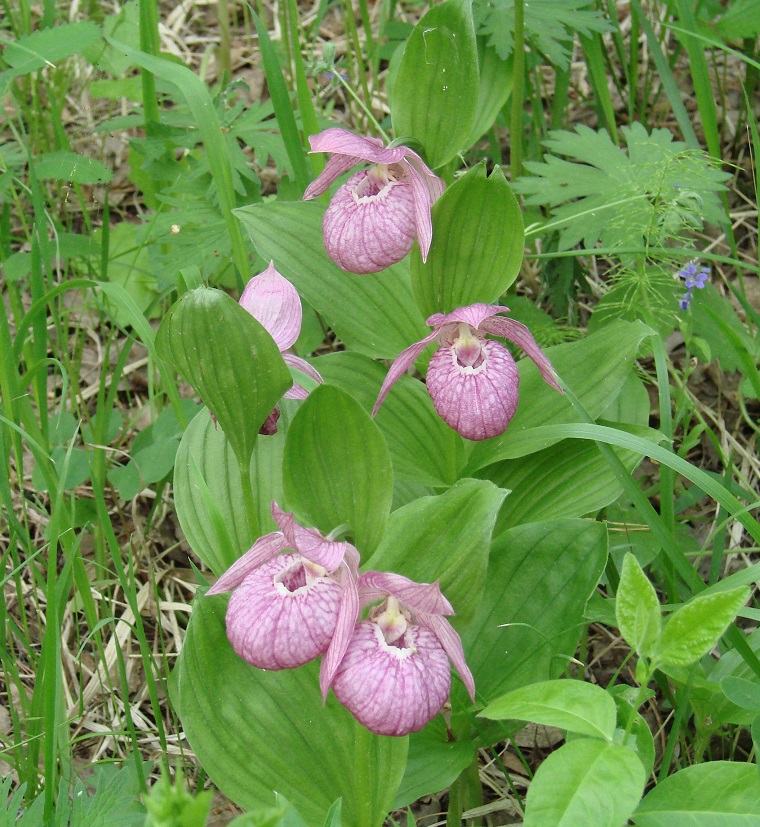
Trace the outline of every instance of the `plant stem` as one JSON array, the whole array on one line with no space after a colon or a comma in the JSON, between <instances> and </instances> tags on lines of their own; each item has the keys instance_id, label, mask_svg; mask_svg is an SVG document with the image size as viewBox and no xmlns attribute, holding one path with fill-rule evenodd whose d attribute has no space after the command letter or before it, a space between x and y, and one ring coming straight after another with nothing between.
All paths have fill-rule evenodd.
<instances>
[{"instance_id":1,"label":"plant stem","mask_svg":"<svg viewBox=\"0 0 760 827\"><path fill-rule=\"evenodd\" d=\"M511 181L515 182L520 176L522 172L522 128L523 100L525 84L525 56L524 33L524 0L515 0L514 9L515 24L514 29L514 53L512 101L510 136L510 159Z\"/></svg>"}]
</instances>

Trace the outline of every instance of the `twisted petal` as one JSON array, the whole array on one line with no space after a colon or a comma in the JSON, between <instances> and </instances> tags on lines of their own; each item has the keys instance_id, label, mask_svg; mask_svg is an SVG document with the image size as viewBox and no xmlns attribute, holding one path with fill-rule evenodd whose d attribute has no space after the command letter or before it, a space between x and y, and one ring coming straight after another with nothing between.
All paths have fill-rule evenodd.
<instances>
[{"instance_id":1,"label":"twisted petal","mask_svg":"<svg viewBox=\"0 0 760 827\"><path fill-rule=\"evenodd\" d=\"M285 352L282 355L285 362L288 366L295 368L313 379L318 383L322 383L322 377L314 367L303 359L291 353ZM287 398L304 399L308 397L309 391L304 388L294 380L293 386L283 396Z\"/></svg>"},{"instance_id":2,"label":"twisted petal","mask_svg":"<svg viewBox=\"0 0 760 827\"><path fill-rule=\"evenodd\" d=\"M427 259L432 240L432 219L431 212L432 206L444 190L444 182L425 165L420 156L408 149L406 157L407 170L413 193L414 215L414 221L419 245L423 262Z\"/></svg>"},{"instance_id":3,"label":"twisted petal","mask_svg":"<svg viewBox=\"0 0 760 827\"><path fill-rule=\"evenodd\" d=\"M291 591L276 579L289 569L303 565L299 554L283 554L259 567L248 575L233 593L229 602L226 618L227 636L236 653L252 665L262 669L275 670L297 667L312 660L327 650L333 637L340 612L343 589L333 578L320 577Z\"/></svg>"},{"instance_id":4,"label":"twisted petal","mask_svg":"<svg viewBox=\"0 0 760 827\"><path fill-rule=\"evenodd\" d=\"M360 605L357 585L359 556L354 546L349 546L348 559L342 566L338 573L338 581L343 587L340 609L334 633L328 649L323 657L320 669L320 688L324 702L353 635L355 626L359 617Z\"/></svg>"},{"instance_id":5,"label":"twisted petal","mask_svg":"<svg viewBox=\"0 0 760 827\"><path fill-rule=\"evenodd\" d=\"M454 611L451 605L441 592L438 581L431 583L417 583L402 575L392 573L369 571L359 577L359 595L363 605L383 599L388 595L395 597L406 606L415 612L420 611L428 614L445 615L453 615Z\"/></svg>"},{"instance_id":6,"label":"twisted petal","mask_svg":"<svg viewBox=\"0 0 760 827\"><path fill-rule=\"evenodd\" d=\"M281 532L273 532L259 538L254 544L251 549L238 559L217 581L215 585L206 592L207 595L215 595L229 591L239 586L247 575L283 550L288 547L287 542Z\"/></svg>"},{"instance_id":7,"label":"twisted petal","mask_svg":"<svg viewBox=\"0 0 760 827\"><path fill-rule=\"evenodd\" d=\"M418 611L415 616L416 621L422 626L429 628L436 636L454 667L460 676L472 700L475 701L475 690L474 679L465 659L461 638L447 620L437 614L430 614Z\"/></svg>"},{"instance_id":8,"label":"twisted petal","mask_svg":"<svg viewBox=\"0 0 760 827\"><path fill-rule=\"evenodd\" d=\"M519 374L514 360L508 350L498 342L488 340L481 342L483 362L478 367L461 367L454 347L442 347L434 354L428 366L427 388L437 412L447 424L465 438L473 440L482 440L502 434L505 430L516 410L518 402Z\"/></svg>"},{"instance_id":9,"label":"twisted petal","mask_svg":"<svg viewBox=\"0 0 760 827\"><path fill-rule=\"evenodd\" d=\"M334 680L333 689L338 700L366 727L377 734L400 736L422 729L441 710L449 695L451 677L448 657L433 631L423 626L410 626L405 635L405 648L387 644L379 627L367 620L358 624Z\"/></svg>"},{"instance_id":10,"label":"twisted petal","mask_svg":"<svg viewBox=\"0 0 760 827\"><path fill-rule=\"evenodd\" d=\"M370 184L370 196L362 195L370 173L359 171L336 191L323 217L323 231L325 248L331 259L343 269L353 273L364 274L377 272L400 261L411 249L415 235L415 215L416 207L412 185L405 181L395 181L387 184L378 192L373 192Z\"/></svg>"},{"instance_id":11,"label":"twisted petal","mask_svg":"<svg viewBox=\"0 0 760 827\"><path fill-rule=\"evenodd\" d=\"M526 326L512 319L492 316L480 324L482 330L508 339L518 345L524 352L536 365L545 381L561 393L565 393L557 381L551 363L539 346Z\"/></svg>"},{"instance_id":12,"label":"twisted petal","mask_svg":"<svg viewBox=\"0 0 760 827\"><path fill-rule=\"evenodd\" d=\"M437 329L418 342L413 344L400 353L391 366L385 378L372 412L372 416L374 417L393 385L411 366L427 345L437 337Z\"/></svg>"},{"instance_id":13,"label":"twisted petal","mask_svg":"<svg viewBox=\"0 0 760 827\"><path fill-rule=\"evenodd\" d=\"M272 515L282 533L287 548L291 548L303 557L331 572L335 571L343 561L349 546L348 542L335 542L326 540L322 534L315 529L306 528L295 523L293 515L282 510L274 501L271 508Z\"/></svg>"},{"instance_id":14,"label":"twisted petal","mask_svg":"<svg viewBox=\"0 0 760 827\"><path fill-rule=\"evenodd\" d=\"M509 308L499 305L489 305L482 303L478 303L457 309L448 314L433 314L426 320L426 324L435 327L440 327L447 324L458 323L465 323L474 328L480 328L485 320L490 318L499 313L507 313Z\"/></svg>"},{"instance_id":15,"label":"twisted petal","mask_svg":"<svg viewBox=\"0 0 760 827\"><path fill-rule=\"evenodd\" d=\"M249 281L238 302L266 328L282 352L294 344L300 332L302 320L302 308L299 296L294 286L276 270L272 260L267 269Z\"/></svg>"}]
</instances>

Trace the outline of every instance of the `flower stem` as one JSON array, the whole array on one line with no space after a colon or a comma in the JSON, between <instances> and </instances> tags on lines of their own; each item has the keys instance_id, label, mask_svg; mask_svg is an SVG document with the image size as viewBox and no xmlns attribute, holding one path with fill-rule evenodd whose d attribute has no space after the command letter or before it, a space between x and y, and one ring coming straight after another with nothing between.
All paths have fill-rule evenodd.
<instances>
[{"instance_id":1,"label":"flower stem","mask_svg":"<svg viewBox=\"0 0 760 827\"><path fill-rule=\"evenodd\" d=\"M336 70L334 76L345 88L349 94L357 103L364 112L372 124L386 144L390 143L390 139L368 107L354 91L348 83L343 77L340 72Z\"/></svg>"},{"instance_id":2,"label":"flower stem","mask_svg":"<svg viewBox=\"0 0 760 827\"><path fill-rule=\"evenodd\" d=\"M261 535L260 529L256 501L250 476L250 459L248 463L239 462L239 467L241 482L241 490L242 490L251 543Z\"/></svg>"},{"instance_id":3,"label":"flower stem","mask_svg":"<svg viewBox=\"0 0 760 827\"><path fill-rule=\"evenodd\" d=\"M522 172L522 122L525 79L524 15L524 0L515 0L514 7L514 21L513 78L512 101L510 132L510 159L511 181L515 182L520 176Z\"/></svg>"},{"instance_id":4,"label":"flower stem","mask_svg":"<svg viewBox=\"0 0 760 827\"><path fill-rule=\"evenodd\" d=\"M372 735L365 727L357 722L355 726L355 764L354 771L357 809L356 818L356 827L377 827L373 824L372 815L372 795L369 763L374 752L370 742Z\"/></svg>"}]
</instances>

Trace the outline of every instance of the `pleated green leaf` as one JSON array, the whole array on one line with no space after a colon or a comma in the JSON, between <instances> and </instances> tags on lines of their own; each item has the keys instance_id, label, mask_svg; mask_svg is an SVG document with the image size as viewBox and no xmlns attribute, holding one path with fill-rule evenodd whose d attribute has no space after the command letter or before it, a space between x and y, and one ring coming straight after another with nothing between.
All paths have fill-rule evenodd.
<instances>
[{"instance_id":1,"label":"pleated green leaf","mask_svg":"<svg viewBox=\"0 0 760 827\"><path fill-rule=\"evenodd\" d=\"M448 313L460 307L479 302L494 303L516 279L523 257L524 232L522 213L501 169L497 168L487 178L485 163L481 163L449 187L433 207L433 239L427 261L423 263L418 246L414 248L411 259L412 289L422 315L426 317L436 312Z\"/></svg>"},{"instance_id":2,"label":"pleated green leaf","mask_svg":"<svg viewBox=\"0 0 760 827\"><path fill-rule=\"evenodd\" d=\"M316 389L300 407L291 424L286 439L283 468L283 480L288 507L296 511L302 524L315 526L326 533L343 524L350 525L356 547L365 558L374 551L383 533L391 505L393 478L391 461L384 439L377 426L353 397L336 387L325 384Z\"/></svg>"},{"instance_id":3,"label":"pleated green leaf","mask_svg":"<svg viewBox=\"0 0 760 827\"><path fill-rule=\"evenodd\" d=\"M177 455L173 480L174 498L178 518L183 531L194 552L218 576L249 548L255 538L251 538L240 481L239 467L231 447L223 431L215 425L207 411L202 411L191 423L183 435ZM263 534L277 529L270 511L272 499L282 504L282 459L285 437L281 431L271 436L260 436L251 457L250 474L257 510L257 522Z\"/></svg>"},{"instance_id":4,"label":"pleated green leaf","mask_svg":"<svg viewBox=\"0 0 760 827\"><path fill-rule=\"evenodd\" d=\"M537 772L530 786L526 800L524 827L570 827L574 825L593 825L597 827L624 827L641 798L645 782L645 772L642 763L633 751L623 746L593 739L579 739L566 744L547 758Z\"/></svg>"},{"instance_id":5,"label":"pleated green leaf","mask_svg":"<svg viewBox=\"0 0 760 827\"><path fill-rule=\"evenodd\" d=\"M452 485L465 462L463 439L440 419L423 384L418 380L405 376L399 380L379 411L375 420L385 438L392 461L395 481L404 480L430 486ZM371 412L386 372L381 365L359 354L344 351L321 357L315 364L326 381L343 389L356 398L367 412Z\"/></svg>"},{"instance_id":6,"label":"pleated green leaf","mask_svg":"<svg viewBox=\"0 0 760 827\"><path fill-rule=\"evenodd\" d=\"M496 516L507 492L486 481L468 479L459 481L446 492L438 496L422 497L392 513L381 544L370 560L365 564L366 568L399 573L419 582L433 582L440 579L441 589L458 614L451 621L461 630L473 617L483 592L492 530Z\"/></svg>"},{"instance_id":7,"label":"pleated green leaf","mask_svg":"<svg viewBox=\"0 0 760 827\"><path fill-rule=\"evenodd\" d=\"M403 262L376 274L366 275L349 274L339 268L326 256L322 234L322 220L325 204L310 202L271 202L238 209L235 213L247 228L258 253L265 260L273 260L278 270L295 285L303 299L313 307L342 341L352 349L374 358L393 358L411 343L424 337L429 331L412 297L407 264Z\"/></svg>"},{"instance_id":8,"label":"pleated green leaf","mask_svg":"<svg viewBox=\"0 0 760 827\"><path fill-rule=\"evenodd\" d=\"M513 689L557 677L573 655L584 625L583 614L587 602L597 585L607 559L607 532L602 524L578 520L558 520L519 526L503 533L493 541L484 592L474 619L465 632L463 639L467 659L474 676L479 698L487 702Z\"/></svg>"},{"instance_id":9,"label":"pleated green leaf","mask_svg":"<svg viewBox=\"0 0 760 827\"><path fill-rule=\"evenodd\" d=\"M392 112L393 129L397 137L411 136L422 145L428 164L433 168L441 167L464 148L475 120L478 98L478 58L470 0L447 0L430 9L416 25L407 42L394 86ZM449 117L440 117L445 112Z\"/></svg>"},{"instance_id":10,"label":"pleated green leaf","mask_svg":"<svg viewBox=\"0 0 760 827\"><path fill-rule=\"evenodd\" d=\"M624 559L620 581L616 596L616 620L621 633L628 644L639 654L649 656L660 636L661 628L661 609L655 589L647 577L633 554L627 553Z\"/></svg>"},{"instance_id":11,"label":"pleated green leaf","mask_svg":"<svg viewBox=\"0 0 760 827\"><path fill-rule=\"evenodd\" d=\"M201 287L187 293L173 306L159 328L156 339L159 355L181 373L199 394L219 422L241 466L248 467L261 425L292 383L291 376L272 337L256 319L222 291Z\"/></svg>"},{"instance_id":12,"label":"pleated green leaf","mask_svg":"<svg viewBox=\"0 0 760 827\"><path fill-rule=\"evenodd\" d=\"M235 655L227 640L224 621L227 599L222 596L197 600L176 670L174 698L191 747L218 789L242 807L253 811L274 805L276 791L290 801L310 827L322 827L330 807L341 796L343 824L347 827L381 823L391 805L405 767L408 739L377 736L362 728L331 694L323 708L318 682L318 665L316 661L297 669L273 672L256 669Z\"/></svg>"}]
</instances>

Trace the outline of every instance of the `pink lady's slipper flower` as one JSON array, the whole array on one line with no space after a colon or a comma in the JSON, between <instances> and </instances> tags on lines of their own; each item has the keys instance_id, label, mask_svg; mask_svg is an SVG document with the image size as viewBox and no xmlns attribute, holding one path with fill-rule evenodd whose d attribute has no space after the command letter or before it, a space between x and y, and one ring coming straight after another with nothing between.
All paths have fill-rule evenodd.
<instances>
[{"instance_id":1,"label":"pink lady's slipper flower","mask_svg":"<svg viewBox=\"0 0 760 827\"><path fill-rule=\"evenodd\" d=\"M283 511L273 502L272 514L280 530L263 536L223 574L207 594L211 596L232 590L226 616L227 637L236 653L255 667L271 670L299 667L324 653L320 682L326 696L328 676L333 674L348 645L359 611L359 599L357 590L359 554L350 543L331 541L316 530L296 525L292 515Z\"/></svg>"},{"instance_id":2,"label":"pink lady's slipper flower","mask_svg":"<svg viewBox=\"0 0 760 827\"><path fill-rule=\"evenodd\" d=\"M301 329L302 319L302 307L299 295L294 286L276 270L272 260L267 269L249 281L240 297L239 304L259 321L270 334L277 345L287 365L297 369L318 382L322 382L321 376L307 361L288 351L297 339ZM277 424L280 414L279 406L276 406L264 422L259 432L265 435L271 435L277 432ZM308 391L295 381L292 387L284 394L285 398L305 399L308 395Z\"/></svg>"},{"instance_id":3,"label":"pink lady's slipper flower","mask_svg":"<svg viewBox=\"0 0 760 827\"><path fill-rule=\"evenodd\" d=\"M399 736L420 730L439 713L449 696L451 683L450 662L454 666L473 700L475 690L473 677L465 661L461 640L444 616L454 614L451 605L441 593L438 584L418 584L401 575L371 571L361 575L359 582L359 594L362 605L384 601L370 610L368 618L356 624L353 635L331 683L336 697L365 727L377 734Z\"/></svg>"},{"instance_id":4,"label":"pink lady's slipper flower","mask_svg":"<svg viewBox=\"0 0 760 827\"><path fill-rule=\"evenodd\" d=\"M437 340L440 346L430 361L426 378L427 388L437 412L446 423L464 437L473 440L482 440L502 434L506 429L517 408L518 400L519 375L515 361L505 346L484 336L490 334L506 338L518 345L536 364L544 380L558 391L563 392L555 378L552 366L526 327L519 322L498 316L509 311L507 307L479 303L458 309L448 314L433 314L426 322L435 329L428 336L404 350L393 363L382 386L373 411L374 416L394 383L404 374L430 342Z\"/></svg>"},{"instance_id":5,"label":"pink lady's slipper flower","mask_svg":"<svg viewBox=\"0 0 760 827\"><path fill-rule=\"evenodd\" d=\"M444 182L430 170L419 155L405 145L387 149L379 139L355 135L335 126L309 138L312 152L328 152L333 153L319 177L309 185L303 197L306 201L324 193L335 179L361 162L372 164L371 168L357 172L336 191L325 213L323 221L324 244L330 258L343 269L356 274L374 273L400 261L411 249L415 236L418 240L424 262L427 257L432 239L431 207L444 190Z\"/></svg>"}]
</instances>

